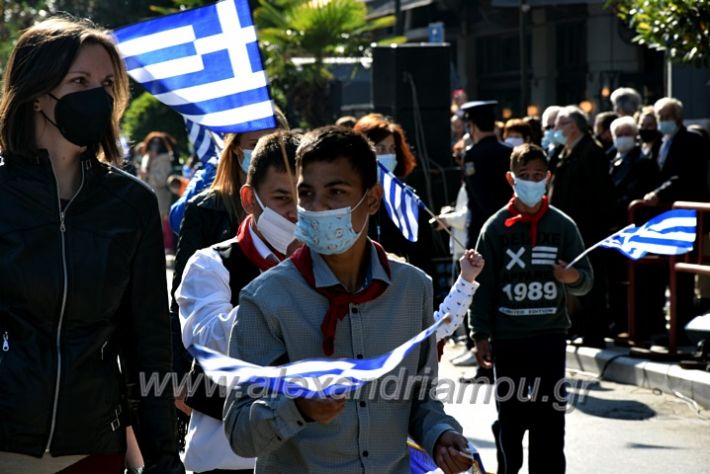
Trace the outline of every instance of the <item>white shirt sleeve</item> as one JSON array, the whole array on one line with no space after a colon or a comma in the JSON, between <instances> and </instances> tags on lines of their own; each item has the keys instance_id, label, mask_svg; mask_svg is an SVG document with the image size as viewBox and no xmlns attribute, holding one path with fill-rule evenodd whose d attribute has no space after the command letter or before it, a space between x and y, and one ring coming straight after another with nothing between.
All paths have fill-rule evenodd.
<instances>
[{"instance_id":1,"label":"white shirt sleeve","mask_svg":"<svg viewBox=\"0 0 710 474\"><path fill-rule=\"evenodd\" d=\"M440 305L438 311L434 312L434 317L437 322L449 312L451 321L443 324L437 329L436 336L437 342L452 335L455 331L462 323L472 301L473 296L480 285L477 281L472 283L459 276L444 300Z\"/></svg>"},{"instance_id":2,"label":"white shirt sleeve","mask_svg":"<svg viewBox=\"0 0 710 474\"><path fill-rule=\"evenodd\" d=\"M211 248L206 248L198 251L189 259L185 269L182 281L175 294L176 299L179 306L179 313L183 343L186 348L193 344L205 346L224 354L228 354L228 345L232 327L236 318L237 308L232 306L231 299L231 290L229 284L229 272L224 266L222 260L217 251Z\"/></svg>"}]
</instances>

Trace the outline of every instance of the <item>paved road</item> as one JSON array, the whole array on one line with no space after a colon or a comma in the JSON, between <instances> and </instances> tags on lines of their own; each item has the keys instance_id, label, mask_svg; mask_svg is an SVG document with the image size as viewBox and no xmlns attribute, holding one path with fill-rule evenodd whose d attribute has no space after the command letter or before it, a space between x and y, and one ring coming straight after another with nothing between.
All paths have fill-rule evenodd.
<instances>
[{"instance_id":1,"label":"paved road","mask_svg":"<svg viewBox=\"0 0 710 474\"><path fill-rule=\"evenodd\" d=\"M568 467L567 472L575 474L664 472L669 473L701 474L710 473L710 411L697 413L695 408L679 398L632 386L597 380L592 375L576 372L568 372L568 379L578 387L587 386L586 390L572 390L576 397L566 419L566 452ZM464 427L464 434L477 445L487 471L496 472L495 447L490 427L496 416L494 402L485 403L486 389L480 388L474 404L467 402L446 404L447 412L456 418ZM462 349L447 346L440 368L440 376L456 380L461 376L472 377L476 369L453 367L446 361Z\"/></svg>"}]
</instances>

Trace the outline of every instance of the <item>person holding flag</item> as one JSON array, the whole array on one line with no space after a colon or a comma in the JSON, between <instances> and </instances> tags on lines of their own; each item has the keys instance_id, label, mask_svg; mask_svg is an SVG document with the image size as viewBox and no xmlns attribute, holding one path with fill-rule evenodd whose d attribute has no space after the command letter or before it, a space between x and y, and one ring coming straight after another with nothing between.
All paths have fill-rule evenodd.
<instances>
[{"instance_id":1,"label":"person holding flag","mask_svg":"<svg viewBox=\"0 0 710 474\"><path fill-rule=\"evenodd\" d=\"M298 220L295 237L306 244L280 265L259 276L242 290L229 345L230 356L253 364L270 365L324 356L363 359L383 354L432 325L432 281L414 267L388 258L381 246L369 240L365 231L370 216L378 212L383 191L378 184L375 154L363 135L338 127L326 127L306 134L297 151L298 186ZM415 348L402 361L400 374L414 376L414 390L402 399L386 402L379 396L346 400L295 398L275 394L265 397L253 397L235 390L229 394L224 411L225 430L233 450L241 456L257 456L256 473L323 472L360 473L363 468L377 472L409 472L407 434L424 447L446 474L464 471L472 464L458 423L444 413L442 404L430 395L437 372L436 348L433 336Z\"/></svg>"},{"instance_id":2,"label":"person holding flag","mask_svg":"<svg viewBox=\"0 0 710 474\"><path fill-rule=\"evenodd\" d=\"M566 345L565 335L570 325L566 304L567 293L579 295L587 293L593 284L593 273L588 259L584 258L573 267L565 265L584 250L583 240L573 220L556 208L550 206L545 195L551 176L544 151L538 145L524 144L513 149L506 179L515 192L510 202L487 220L478 239L477 248L486 261L494 263L485 267L479 278L481 287L472 306L472 336L476 342L476 356L481 367L495 368L498 417L496 438L498 450L499 473L507 474L518 473L523 463L522 441L525 431L529 429L529 472L565 473L564 438L565 393L564 388ZM517 396L505 397L506 389ZM521 394L529 394L529 398L521 399Z\"/></svg>"}]
</instances>

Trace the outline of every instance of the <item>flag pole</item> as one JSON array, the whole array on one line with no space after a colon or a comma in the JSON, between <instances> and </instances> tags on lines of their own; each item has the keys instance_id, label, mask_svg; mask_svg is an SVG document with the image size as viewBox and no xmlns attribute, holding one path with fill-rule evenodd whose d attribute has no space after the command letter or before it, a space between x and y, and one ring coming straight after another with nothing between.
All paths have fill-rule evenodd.
<instances>
[{"instance_id":1,"label":"flag pole","mask_svg":"<svg viewBox=\"0 0 710 474\"><path fill-rule=\"evenodd\" d=\"M635 227L635 224L632 223L598 242L587 249L579 255L569 263L567 264L566 268L569 268L579 261L592 251L600 246L604 242L610 238L622 233L626 230L632 227Z\"/></svg>"},{"instance_id":2,"label":"flag pole","mask_svg":"<svg viewBox=\"0 0 710 474\"><path fill-rule=\"evenodd\" d=\"M419 200L421 207L431 216L433 220L441 225L445 231L449 234L453 241L463 249L466 250L466 246L457 239L444 221L424 204L423 201Z\"/></svg>"}]
</instances>

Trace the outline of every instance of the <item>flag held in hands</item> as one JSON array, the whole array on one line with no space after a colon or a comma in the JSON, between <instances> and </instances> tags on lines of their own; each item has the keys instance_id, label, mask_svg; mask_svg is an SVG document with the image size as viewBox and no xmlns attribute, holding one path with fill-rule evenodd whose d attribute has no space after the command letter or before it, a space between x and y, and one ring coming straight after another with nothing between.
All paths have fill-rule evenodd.
<instances>
[{"instance_id":1,"label":"flag held in hands","mask_svg":"<svg viewBox=\"0 0 710 474\"><path fill-rule=\"evenodd\" d=\"M157 18L119 29L113 32L119 50L124 60L128 74L159 100L183 115L185 119L219 133L233 132L237 133L274 128L276 123L267 80L260 54L248 0L223 0L211 5Z\"/></svg>"},{"instance_id":2,"label":"flag held in hands","mask_svg":"<svg viewBox=\"0 0 710 474\"><path fill-rule=\"evenodd\" d=\"M260 366L226 356L203 346L193 345L187 349L198 361L207 376L215 383L232 388L243 384L260 386L270 391L284 394L291 397L322 398L343 395L353 391L366 383L381 377L395 369L414 348L434 334L437 328L450 318L444 317L391 351L381 356L368 359L329 359L323 358L309 359L278 366Z\"/></svg>"},{"instance_id":3,"label":"flag held in hands","mask_svg":"<svg viewBox=\"0 0 710 474\"><path fill-rule=\"evenodd\" d=\"M636 260L641 258L649 253L664 255L678 255L690 252L693 248L696 237L697 216L695 210L676 209L661 214L651 219L640 227L631 226L609 237L600 243L602 247L613 248L630 258Z\"/></svg>"}]
</instances>

